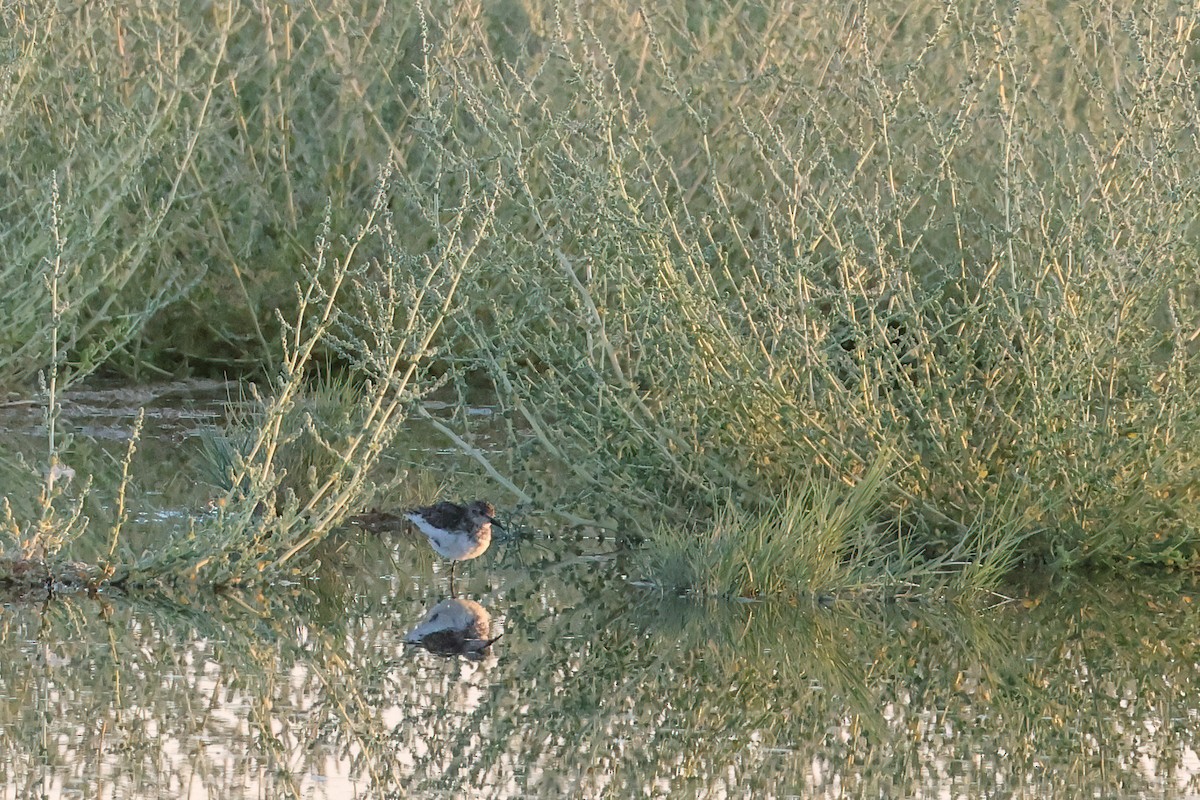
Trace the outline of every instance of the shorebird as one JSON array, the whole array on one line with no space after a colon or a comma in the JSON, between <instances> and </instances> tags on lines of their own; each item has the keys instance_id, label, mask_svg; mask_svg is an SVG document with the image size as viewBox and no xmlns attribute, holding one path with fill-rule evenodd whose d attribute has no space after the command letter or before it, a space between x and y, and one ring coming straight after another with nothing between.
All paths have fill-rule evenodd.
<instances>
[{"instance_id":1,"label":"shorebird","mask_svg":"<svg viewBox=\"0 0 1200 800\"><path fill-rule=\"evenodd\" d=\"M453 583L454 567L457 562L476 558L487 550L491 541L492 523L499 524L495 519L495 508L488 501L476 500L465 506L446 501L439 502L431 506L411 508L404 514L427 538L431 546L438 554L451 561L450 579Z\"/></svg>"}]
</instances>

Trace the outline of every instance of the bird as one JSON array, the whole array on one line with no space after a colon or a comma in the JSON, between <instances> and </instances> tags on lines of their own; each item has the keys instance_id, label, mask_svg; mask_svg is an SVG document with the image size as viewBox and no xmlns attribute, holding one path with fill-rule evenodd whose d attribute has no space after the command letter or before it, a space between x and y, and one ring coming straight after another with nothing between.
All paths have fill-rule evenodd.
<instances>
[{"instance_id":1,"label":"bird","mask_svg":"<svg viewBox=\"0 0 1200 800\"><path fill-rule=\"evenodd\" d=\"M489 501L475 500L464 506L453 502L441 501L431 506L415 507L403 513L429 541L430 545L438 554L451 561L450 579L453 583L454 567L457 562L476 558L485 552L490 545L493 524L503 528L495 518L495 508Z\"/></svg>"}]
</instances>

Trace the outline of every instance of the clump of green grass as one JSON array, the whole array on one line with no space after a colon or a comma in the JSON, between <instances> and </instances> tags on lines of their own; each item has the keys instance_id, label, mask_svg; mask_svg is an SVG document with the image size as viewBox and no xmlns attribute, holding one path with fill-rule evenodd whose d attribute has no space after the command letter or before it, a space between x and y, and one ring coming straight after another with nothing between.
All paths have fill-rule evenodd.
<instances>
[{"instance_id":1,"label":"clump of green grass","mask_svg":"<svg viewBox=\"0 0 1200 800\"><path fill-rule=\"evenodd\" d=\"M851 486L833 482L813 469L803 482L786 490L777 501L752 510L729 498L711 515L692 525L660 525L637 554L647 576L662 589L703 597L754 599L774 598L813 599L847 593L902 594L940 589L961 595L992 591L1019 560L1029 525L1018 504L979 515L969 532L947 551L934 556L914 548L912 531L885 513L888 472L881 458Z\"/></svg>"},{"instance_id":2,"label":"clump of green grass","mask_svg":"<svg viewBox=\"0 0 1200 800\"><path fill-rule=\"evenodd\" d=\"M881 509L884 470L876 465L852 487L835 484L816 475L785 491L777 501L753 512L731 500L722 503L711 519L694 526L664 525L656 529L639 555L649 575L666 590L692 592L700 595L745 598L813 596L859 583L885 579L884 571L869 567L883 556L878 527Z\"/></svg>"},{"instance_id":3,"label":"clump of green grass","mask_svg":"<svg viewBox=\"0 0 1200 800\"><path fill-rule=\"evenodd\" d=\"M337 467L338 455L320 442L344 439L362 426L363 395L371 390L369 386L354 381L345 373L332 371L327 365L308 378L280 427L279 470L286 475L284 483L288 491L302 495L315 490L317 477ZM267 420L263 415L267 407L256 386L241 385L237 398L230 397L226 404L226 418L222 427L205 431L201 437L202 463L207 481L215 490L230 496L236 496L235 479L240 475L240 466L253 448L257 435Z\"/></svg>"}]
</instances>

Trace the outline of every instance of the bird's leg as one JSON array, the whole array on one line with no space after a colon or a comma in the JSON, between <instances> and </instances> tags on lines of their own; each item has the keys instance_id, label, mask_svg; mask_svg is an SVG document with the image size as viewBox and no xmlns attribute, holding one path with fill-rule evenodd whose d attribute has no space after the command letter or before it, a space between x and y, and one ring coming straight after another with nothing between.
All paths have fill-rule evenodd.
<instances>
[{"instance_id":1,"label":"bird's leg","mask_svg":"<svg viewBox=\"0 0 1200 800\"><path fill-rule=\"evenodd\" d=\"M454 586L454 577L455 567L457 562L451 560L450 579L449 577L450 594L451 598L456 598L456 594Z\"/></svg>"}]
</instances>

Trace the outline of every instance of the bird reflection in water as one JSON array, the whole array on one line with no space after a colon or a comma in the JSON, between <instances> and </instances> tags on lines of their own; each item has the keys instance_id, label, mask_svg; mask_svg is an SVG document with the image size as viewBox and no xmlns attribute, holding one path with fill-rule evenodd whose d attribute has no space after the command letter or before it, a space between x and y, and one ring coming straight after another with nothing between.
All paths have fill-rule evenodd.
<instances>
[{"instance_id":1,"label":"bird reflection in water","mask_svg":"<svg viewBox=\"0 0 1200 800\"><path fill-rule=\"evenodd\" d=\"M427 613L423 620L407 633L404 640L406 644L419 646L436 655L448 657L461 656L469 660L478 661L486 657L492 645L500 636L490 637L491 619L489 612L477 602L460 598L451 597L440 602Z\"/></svg>"}]
</instances>

